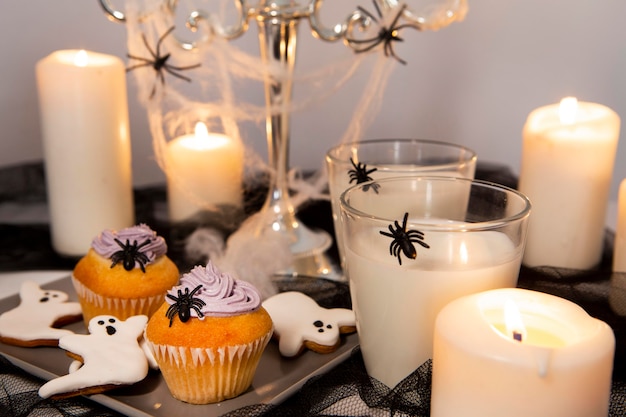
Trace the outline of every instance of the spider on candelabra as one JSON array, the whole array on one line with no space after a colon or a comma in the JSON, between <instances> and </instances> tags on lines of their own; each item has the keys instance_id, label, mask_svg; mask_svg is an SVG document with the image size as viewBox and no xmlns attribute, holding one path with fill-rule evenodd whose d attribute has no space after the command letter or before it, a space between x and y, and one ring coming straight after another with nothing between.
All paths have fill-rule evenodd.
<instances>
[{"instance_id":1,"label":"spider on candelabra","mask_svg":"<svg viewBox=\"0 0 626 417\"><path fill-rule=\"evenodd\" d=\"M170 65L167 61L171 56L170 52L162 56L160 49L163 41L175 28L175 26L171 26L159 39L156 46L156 50L153 50L149 45L144 34L142 32L142 37L144 44L152 56L152 59L127 54L127 58L138 60L142 62L129 67L125 70L128 72L140 67L151 66L157 72L157 79L160 79L161 85L165 85L164 71L180 79L191 82L191 79L178 73L177 71L187 70L197 68L201 66L201 63L182 67ZM152 99L156 92L157 81L155 81L149 98Z\"/></svg>"},{"instance_id":2,"label":"spider on candelabra","mask_svg":"<svg viewBox=\"0 0 626 417\"><path fill-rule=\"evenodd\" d=\"M409 27L420 30L415 24L405 24L397 25L398 21L407 7L404 3L388 27L382 25L376 37L365 39L353 39L346 36L346 40L351 47L353 47L356 53L363 53L371 50L383 42L383 48L386 57L391 56L401 63L406 65L406 61L398 57L395 53L392 42L397 41L401 42L404 41L399 35L399 31L404 28ZM370 12L361 6L357 6L358 10L375 22L379 24L379 20ZM379 18L384 17L376 0L372 0ZM364 47L360 47L357 45L368 45Z\"/></svg>"}]
</instances>

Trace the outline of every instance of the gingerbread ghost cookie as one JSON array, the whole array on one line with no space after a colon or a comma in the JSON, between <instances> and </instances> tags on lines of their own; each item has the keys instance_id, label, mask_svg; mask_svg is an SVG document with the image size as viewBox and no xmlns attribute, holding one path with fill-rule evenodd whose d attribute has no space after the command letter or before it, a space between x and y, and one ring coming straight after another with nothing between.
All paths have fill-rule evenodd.
<instances>
[{"instance_id":1,"label":"gingerbread ghost cookie","mask_svg":"<svg viewBox=\"0 0 626 417\"><path fill-rule=\"evenodd\" d=\"M40 387L39 394L43 399L51 397L55 399L65 398L78 395L85 395L99 393L124 385L131 385L144 379L148 373L149 367L149 361L140 344L140 340L148 320L147 316L142 315L130 317L124 321L109 315L100 315L91 319L89 323L89 334L76 334L65 336L59 339L59 347L65 349L70 357L76 359L70 366L69 373L49 381Z\"/></svg>"},{"instance_id":2,"label":"gingerbread ghost cookie","mask_svg":"<svg viewBox=\"0 0 626 417\"><path fill-rule=\"evenodd\" d=\"M293 291L276 294L263 302L263 306L269 313L274 324L274 336L278 339L281 356L292 357L302 353L305 348L321 353L330 353L337 349L340 343L340 334L356 332L355 314L352 310L341 308L326 309L320 306L310 297L300 292Z\"/></svg>"},{"instance_id":3,"label":"gingerbread ghost cookie","mask_svg":"<svg viewBox=\"0 0 626 417\"><path fill-rule=\"evenodd\" d=\"M83 319L79 302L68 302L68 295L62 291L41 289L38 284L32 281L25 281L20 288L20 305L0 315L0 340L5 343L26 347L43 346L57 346L59 338L74 332L57 327Z\"/></svg>"}]
</instances>

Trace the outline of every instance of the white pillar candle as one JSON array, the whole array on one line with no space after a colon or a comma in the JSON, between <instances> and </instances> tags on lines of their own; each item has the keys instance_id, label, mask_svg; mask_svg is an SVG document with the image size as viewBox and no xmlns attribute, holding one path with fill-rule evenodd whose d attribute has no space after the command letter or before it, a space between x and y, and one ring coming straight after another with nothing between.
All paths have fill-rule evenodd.
<instances>
[{"instance_id":1,"label":"white pillar candle","mask_svg":"<svg viewBox=\"0 0 626 417\"><path fill-rule=\"evenodd\" d=\"M197 122L194 133L176 138L168 144L168 194L169 216L172 221L180 221L188 219L201 211L215 209L222 205L241 207L243 196L242 186L244 149L240 141L221 134L208 133L205 123Z\"/></svg>"},{"instance_id":2,"label":"white pillar candle","mask_svg":"<svg viewBox=\"0 0 626 417\"><path fill-rule=\"evenodd\" d=\"M130 226L134 223L134 211L132 189L131 154L125 68L123 62L118 57L92 52L73 50L55 51L37 63L36 74L39 97L42 136L53 248L61 254L72 256L82 256L89 248L92 239L105 228L118 229Z\"/></svg>"},{"instance_id":3,"label":"white pillar candle","mask_svg":"<svg viewBox=\"0 0 626 417\"><path fill-rule=\"evenodd\" d=\"M529 290L509 288L488 291L460 298L452 302L441 310L435 322L431 408L432 417L501 417L606 417L608 413L615 343L613 332L607 324L590 316L579 306L562 298ZM507 328L506 305L513 305L519 316L518 323Z\"/></svg>"},{"instance_id":4,"label":"white pillar candle","mask_svg":"<svg viewBox=\"0 0 626 417\"><path fill-rule=\"evenodd\" d=\"M523 130L523 146L519 190L529 197L533 205L533 212L529 222L526 248L523 263L530 267L546 265L566 268L589 269L595 266L601 259L606 210L620 127L620 119L614 111L599 104L584 102L577 102L571 97L558 104L538 108L529 115Z\"/></svg>"},{"instance_id":5,"label":"white pillar candle","mask_svg":"<svg viewBox=\"0 0 626 417\"><path fill-rule=\"evenodd\" d=\"M620 185L618 195L618 216L614 244L613 271L618 272L626 272L626 179L623 179Z\"/></svg>"}]
</instances>

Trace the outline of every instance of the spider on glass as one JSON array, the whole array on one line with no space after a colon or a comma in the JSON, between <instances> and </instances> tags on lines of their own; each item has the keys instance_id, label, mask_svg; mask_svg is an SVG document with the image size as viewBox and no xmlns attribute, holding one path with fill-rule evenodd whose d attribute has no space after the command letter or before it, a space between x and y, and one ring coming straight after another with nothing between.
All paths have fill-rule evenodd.
<instances>
[{"instance_id":1,"label":"spider on glass","mask_svg":"<svg viewBox=\"0 0 626 417\"><path fill-rule=\"evenodd\" d=\"M346 40L350 46L354 47L356 53L368 52L383 42L383 48L386 57L391 56L401 63L406 65L406 61L398 57L395 53L392 42L397 41L401 42L404 40L399 37L399 31L404 28L408 27L418 29L417 25L411 24L405 24L397 25L398 21L407 7L405 3L399 10L389 27L381 26L377 36L366 39L354 39L346 37ZM360 6L357 6L358 10L373 21L379 23L378 18L382 18L383 16L379 6L375 0L372 1L378 15L377 19L372 13ZM367 45L363 47L357 45Z\"/></svg>"},{"instance_id":2,"label":"spider on glass","mask_svg":"<svg viewBox=\"0 0 626 417\"><path fill-rule=\"evenodd\" d=\"M174 301L175 303L171 305L166 312L166 317L170 319L169 327L171 327L175 316L178 315L180 321L184 323L188 321L191 316L191 310L194 309L200 319L204 316L200 309L207 304L204 301L193 296L203 287L199 285L189 292L189 288L185 288L184 294L179 288L177 297L167 293L167 297Z\"/></svg>"},{"instance_id":3,"label":"spider on glass","mask_svg":"<svg viewBox=\"0 0 626 417\"><path fill-rule=\"evenodd\" d=\"M119 239L115 238L115 242L119 245L121 249L113 253L111 257L112 262L111 267L112 268L116 265L121 262L125 270L131 271L137 262L142 270L145 274L145 266L150 260L147 255L146 255L140 251L141 248L150 243L151 239L148 239L139 245L136 239L131 244L127 238L125 243L121 242Z\"/></svg>"},{"instance_id":4,"label":"spider on glass","mask_svg":"<svg viewBox=\"0 0 626 417\"><path fill-rule=\"evenodd\" d=\"M395 223L395 230L392 225L389 225L389 230L391 234L380 230L380 234L393 238L389 248L390 255L396 256L400 265L402 265L401 256L401 252L408 258L415 259L417 255L416 249L413 243L417 243L427 249L431 247L423 241L424 237L424 233L417 230L407 230L408 212L405 212L402 227L396 219Z\"/></svg>"},{"instance_id":5,"label":"spider on glass","mask_svg":"<svg viewBox=\"0 0 626 417\"><path fill-rule=\"evenodd\" d=\"M348 171L350 178L349 184L356 181L356 184L360 184L369 181L374 180L368 175L378 170L375 168L368 170L366 164L360 162L355 164L354 160L350 157L350 162L354 168ZM362 191L367 192L371 187L377 194L381 184L373 183L372 184L364 185Z\"/></svg>"},{"instance_id":6,"label":"spider on glass","mask_svg":"<svg viewBox=\"0 0 626 417\"><path fill-rule=\"evenodd\" d=\"M163 41L175 28L175 26L171 26L159 39L156 46L156 50L153 50L148 43L144 33L142 33L142 39L152 58L147 58L135 56L136 55L127 54L128 58L140 61L142 62L129 67L125 70L128 72L141 67L150 66L157 72L157 80L160 80L161 85L165 85L164 71L180 79L191 82L190 78L182 75L178 71L193 69L201 66L200 63L188 66L174 66L168 63L171 54L169 53L161 56L161 45ZM156 79L149 98L153 98L156 92L157 82Z\"/></svg>"}]
</instances>

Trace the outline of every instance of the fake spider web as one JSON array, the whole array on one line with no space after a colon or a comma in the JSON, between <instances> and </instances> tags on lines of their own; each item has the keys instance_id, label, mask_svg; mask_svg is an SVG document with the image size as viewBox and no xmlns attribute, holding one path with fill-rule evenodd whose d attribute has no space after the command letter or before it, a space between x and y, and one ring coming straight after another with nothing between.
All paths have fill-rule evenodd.
<instances>
[{"instance_id":1,"label":"fake spider web","mask_svg":"<svg viewBox=\"0 0 626 417\"><path fill-rule=\"evenodd\" d=\"M176 184L196 206L205 211L212 211L218 208L193 194L178 176L176 167L168 157L167 144L176 137L193 132L196 122L203 121L212 133L223 133L245 146L244 178L255 178L271 169L255 149L264 148L266 141L266 118L268 110L273 115L285 111L285 107L266 108L263 85L266 76L286 83L290 75L281 68L263 63L259 54L258 27L251 17L248 30L237 40L226 40L214 34L234 24L237 12L234 0L158 0L126 0L127 53L144 60L128 59L127 68L153 59L160 41L159 57L170 54L166 64L180 68L201 66L184 70L171 69L179 76L168 73L162 66L160 73L151 65L133 69L130 73L138 88L139 100L146 108L156 161L170 181ZM293 79L293 96L286 110L291 115L315 110L341 91L345 84L356 79L363 80L359 95L352 98L353 109L345 109L344 133L338 135L337 143L327 143L327 149L341 142L359 141L378 112L387 81L398 62L383 42L370 48L371 43L359 44L359 48L368 47L366 52L358 53L340 41L328 42L312 37L308 19L301 19L298 24L298 50ZM352 39L375 39L383 27L387 29L392 22L407 23L397 15L405 4L392 0L347 0L329 7L343 7L342 12L334 11L325 4L321 7L320 17L326 27L344 22L360 5L372 18L369 27L353 35ZM419 20L421 29L437 29L465 17L466 0L414 0L407 6ZM311 181L304 181L296 168L289 172L289 185L293 194L291 201L294 207L311 198L325 198L326 177L324 167L320 166L319 175ZM331 59L318 60L306 51L308 39L327 44ZM199 20L197 32L193 33L184 25L190 13L199 10L208 13L208 18ZM294 138L289 146L298 146L298 138ZM187 43L195 43L193 49L182 47ZM204 250L214 255L215 247ZM377 7L371 1L377 1L381 5ZM318 155L322 165L324 155Z\"/></svg>"},{"instance_id":2,"label":"fake spider web","mask_svg":"<svg viewBox=\"0 0 626 417\"><path fill-rule=\"evenodd\" d=\"M205 121L210 132L220 132L244 143L246 150L246 167L249 172L267 169L267 164L252 150L260 141L265 143L266 108L263 95L263 81L267 72L274 79L286 81L287 74L281 69L264 65L258 55L256 23L251 20L249 30L241 36L249 38L254 51L248 52L235 42L210 35L209 23L219 28L233 23L235 11L233 0L212 0L180 1L175 11L167 8L171 1L127 0L126 5L127 47L130 55L151 58L142 37L154 51L161 36L174 26L173 32L162 40L160 55L171 54L168 63L180 67L201 65L197 68L176 72L192 80L190 83L163 72L165 83L161 84L155 71L150 65L131 71L138 88L141 102L146 107L157 162L168 177L177 177L165 152L167 143L175 137L193 132L196 121ZM378 111L386 84L396 62L392 57L385 57L382 44L367 53L356 53L346 46L334 47L335 55L330 63L322 63L317 67L296 67L293 79L294 96L288 109L290 113L304 112L341 93L342 86L358 73L369 71L360 97L355 97L353 111L346 110L345 131L338 142L358 141ZM425 29L437 29L465 16L466 6L464 0L420 0L408 6L421 8L419 14ZM393 8L378 7L383 15L367 31L358 35L365 39L375 37L381 26L388 25L396 16L402 4L397 2ZM209 21L200 21L199 29L195 35L184 27L185 20L191 11L204 10L210 14ZM369 0L357 0L352 7L360 6L374 14L376 9ZM311 36L307 21L300 21L299 40ZM197 49L192 51L183 49L180 42L187 39L197 42ZM339 16L324 17L332 24L345 20L347 12ZM284 108L275 108L268 110L275 115ZM141 62L128 59L128 67ZM299 46L298 56L307 53ZM329 148L336 143L328 143ZM211 38L204 42L203 37Z\"/></svg>"}]
</instances>

